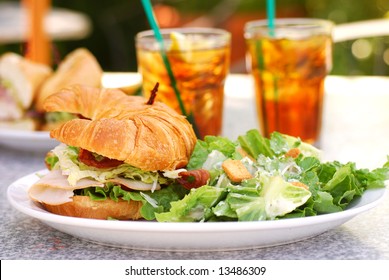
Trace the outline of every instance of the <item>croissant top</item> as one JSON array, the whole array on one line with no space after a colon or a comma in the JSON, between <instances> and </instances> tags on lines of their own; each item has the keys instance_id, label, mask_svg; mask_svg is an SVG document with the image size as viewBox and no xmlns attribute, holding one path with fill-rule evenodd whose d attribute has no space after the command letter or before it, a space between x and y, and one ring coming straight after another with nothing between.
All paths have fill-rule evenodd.
<instances>
[{"instance_id":1,"label":"croissant top","mask_svg":"<svg viewBox=\"0 0 389 280\"><path fill-rule=\"evenodd\" d=\"M50 112L67 112L82 115L85 119L74 119L63 124L50 132L50 136L65 144L82 148L109 158L122 161L146 171L171 170L183 167L187 164L196 142L196 137L192 127L185 117L161 102L155 102L151 105L146 104L147 100L143 97L137 96L129 96L117 89L105 89L75 85L64 89L52 95L45 100L44 109Z\"/></svg>"}]
</instances>

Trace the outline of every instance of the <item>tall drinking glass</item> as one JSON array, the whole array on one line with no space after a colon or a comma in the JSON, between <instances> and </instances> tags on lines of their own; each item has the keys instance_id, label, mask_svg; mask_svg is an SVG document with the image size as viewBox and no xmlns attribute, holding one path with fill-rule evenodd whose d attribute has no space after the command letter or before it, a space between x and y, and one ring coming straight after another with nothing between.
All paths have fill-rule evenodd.
<instances>
[{"instance_id":1,"label":"tall drinking glass","mask_svg":"<svg viewBox=\"0 0 389 280\"><path fill-rule=\"evenodd\" d=\"M230 33L224 30L212 28L177 28L175 29L161 29L161 33L164 39L164 47L182 99L187 114L192 114L199 133L199 139L207 135L221 135L223 110L224 85L230 63L230 43L231 37ZM138 70L141 74L143 79L143 93L147 98L157 82L160 83L156 99L163 102L182 113L173 89L165 66L163 62L160 50L160 44L155 40L153 30L149 30L138 33L135 39L137 52Z\"/></svg>"},{"instance_id":2,"label":"tall drinking glass","mask_svg":"<svg viewBox=\"0 0 389 280\"><path fill-rule=\"evenodd\" d=\"M303 18L292 18L288 19L276 19L274 29L270 30L267 24L267 20L261 20L249 22L245 25L244 33L249 61L247 66L255 81L256 104L260 128L263 134L268 137L272 132L276 131L298 137L307 142L314 144L318 142L321 128L324 93L324 81L326 76L332 68L332 33L333 23L326 20Z\"/></svg>"}]
</instances>

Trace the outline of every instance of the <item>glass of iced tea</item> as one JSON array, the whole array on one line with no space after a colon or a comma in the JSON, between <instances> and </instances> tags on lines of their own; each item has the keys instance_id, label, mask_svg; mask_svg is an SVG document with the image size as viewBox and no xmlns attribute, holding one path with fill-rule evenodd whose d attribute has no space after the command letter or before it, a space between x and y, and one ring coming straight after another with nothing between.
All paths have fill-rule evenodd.
<instances>
[{"instance_id":1,"label":"glass of iced tea","mask_svg":"<svg viewBox=\"0 0 389 280\"><path fill-rule=\"evenodd\" d=\"M326 76L332 68L332 33L333 23L327 20L303 18L286 18L284 19L276 19L274 28L269 29L267 20L259 20L246 23L244 32L247 48L247 66L254 79L258 117L261 131L265 136L269 136L272 132L276 131L298 137L307 142L318 145L321 127L324 92L324 81Z\"/></svg>"},{"instance_id":2,"label":"glass of iced tea","mask_svg":"<svg viewBox=\"0 0 389 280\"><path fill-rule=\"evenodd\" d=\"M174 29L161 29L164 43L164 49L176 81L176 85L187 115L192 115L197 131L198 138L202 138L207 135L220 135L222 129L224 86L226 77L229 71L230 59L230 43L231 37L230 33L224 30L212 28L176 28ZM183 114L180 107L161 54L160 45L156 40L151 29L137 34L135 40L136 44L138 68L143 80L143 94L148 98L157 81L159 86L156 100L163 102Z\"/></svg>"}]
</instances>

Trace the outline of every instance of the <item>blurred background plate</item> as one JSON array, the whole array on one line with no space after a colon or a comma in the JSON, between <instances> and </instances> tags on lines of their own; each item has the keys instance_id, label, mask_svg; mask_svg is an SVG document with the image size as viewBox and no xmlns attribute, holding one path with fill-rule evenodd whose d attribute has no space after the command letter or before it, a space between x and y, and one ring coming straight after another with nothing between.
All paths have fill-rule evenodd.
<instances>
[{"instance_id":1,"label":"blurred background plate","mask_svg":"<svg viewBox=\"0 0 389 280\"><path fill-rule=\"evenodd\" d=\"M133 95L140 94L141 92L141 88L142 78L140 74L138 73L128 72L130 73L122 72L107 72L103 74L102 81L102 86L105 88L117 88L123 91L127 94L129 95Z\"/></svg>"},{"instance_id":2,"label":"blurred background plate","mask_svg":"<svg viewBox=\"0 0 389 280\"><path fill-rule=\"evenodd\" d=\"M26 151L35 152L41 152L48 151L58 145L58 142L54 139L50 139L49 132L43 131L30 131L16 130L12 130L0 129L0 145L9 147L15 149Z\"/></svg>"}]
</instances>

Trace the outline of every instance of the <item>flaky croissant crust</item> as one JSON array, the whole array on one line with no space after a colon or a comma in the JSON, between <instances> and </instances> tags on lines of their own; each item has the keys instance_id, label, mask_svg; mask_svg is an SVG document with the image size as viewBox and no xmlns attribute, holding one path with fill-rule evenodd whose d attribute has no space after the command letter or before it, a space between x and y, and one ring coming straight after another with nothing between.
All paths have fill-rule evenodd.
<instances>
[{"instance_id":1,"label":"flaky croissant crust","mask_svg":"<svg viewBox=\"0 0 389 280\"><path fill-rule=\"evenodd\" d=\"M186 118L164 104L156 101L151 105L146 104L147 100L143 97L137 96L129 96L117 89L103 89L78 85L76 85L62 90L46 99L43 109L53 112L58 111L79 114L88 119L74 119L49 132L52 137L68 145L79 147L97 153L106 157L120 160L146 171L167 170L173 170L185 166L188 162L197 140L192 127Z\"/></svg>"}]
</instances>

